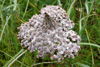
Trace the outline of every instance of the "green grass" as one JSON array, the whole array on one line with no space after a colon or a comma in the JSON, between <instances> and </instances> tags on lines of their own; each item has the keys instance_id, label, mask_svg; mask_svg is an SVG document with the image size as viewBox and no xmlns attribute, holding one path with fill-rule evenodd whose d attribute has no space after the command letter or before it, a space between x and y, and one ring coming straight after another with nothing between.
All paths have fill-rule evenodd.
<instances>
[{"instance_id":1,"label":"green grass","mask_svg":"<svg viewBox=\"0 0 100 67\"><path fill-rule=\"evenodd\" d=\"M5 67L9 66L14 67L32 67L30 66L39 67L37 66L42 67L79 67L100 67L100 0L0 0L0 67L4 66ZM72 21L73 20L75 24L75 27L72 29L75 31L79 34L82 39L81 44L80 42L81 48L80 52L79 50L79 55L75 58L73 59L67 58L60 63L59 63L55 61L51 61L49 57L48 56L43 60L42 58L38 59L36 57L36 51L35 53L31 53L27 50L23 50L22 45L21 47L20 42L17 38L17 34L18 32L17 27L18 27L23 23L27 22L33 15L38 14L39 14L39 10L45 6L46 5L58 5L62 6L62 8L66 10L67 13L70 17Z\"/></svg>"}]
</instances>

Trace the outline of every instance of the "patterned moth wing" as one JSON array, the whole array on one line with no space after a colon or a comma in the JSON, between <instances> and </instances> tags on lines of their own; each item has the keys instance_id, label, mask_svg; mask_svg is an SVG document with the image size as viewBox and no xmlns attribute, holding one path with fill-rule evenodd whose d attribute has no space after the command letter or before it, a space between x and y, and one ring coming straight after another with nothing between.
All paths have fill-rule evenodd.
<instances>
[{"instance_id":1,"label":"patterned moth wing","mask_svg":"<svg viewBox=\"0 0 100 67\"><path fill-rule=\"evenodd\" d=\"M44 18L44 23L45 27L49 28L54 27L55 23L54 19L50 17L47 13L43 14L45 15Z\"/></svg>"}]
</instances>

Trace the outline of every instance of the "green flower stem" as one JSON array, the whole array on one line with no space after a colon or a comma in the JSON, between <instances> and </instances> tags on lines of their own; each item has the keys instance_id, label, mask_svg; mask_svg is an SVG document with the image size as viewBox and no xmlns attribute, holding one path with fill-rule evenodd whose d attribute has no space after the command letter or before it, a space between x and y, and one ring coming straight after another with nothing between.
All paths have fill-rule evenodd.
<instances>
[{"instance_id":1,"label":"green flower stem","mask_svg":"<svg viewBox=\"0 0 100 67\"><path fill-rule=\"evenodd\" d=\"M81 42L80 45L89 45L100 48L100 46L96 44L90 43L85 43Z\"/></svg>"},{"instance_id":2,"label":"green flower stem","mask_svg":"<svg viewBox=\"0 0 100 67\"><path fill-rule=\"evenodd\" d=\"M61 6L62 6L61 2L62 1L58 0L58 5Z\"/></svg>"},{"instance_id":3,"label":"green flower stem","mask_svg":"<svg viewBox=\"0 0 100 67\"><path fill-rule=\"evenodd\" d=\"M11 58L3 67L8 67L8 66L15 58L16 60L18 59L17 57L23 52L24 52L24 49L21 49L14 57ZM17 58L17 59L16 58Z\"/></svg>"}]
</instances>

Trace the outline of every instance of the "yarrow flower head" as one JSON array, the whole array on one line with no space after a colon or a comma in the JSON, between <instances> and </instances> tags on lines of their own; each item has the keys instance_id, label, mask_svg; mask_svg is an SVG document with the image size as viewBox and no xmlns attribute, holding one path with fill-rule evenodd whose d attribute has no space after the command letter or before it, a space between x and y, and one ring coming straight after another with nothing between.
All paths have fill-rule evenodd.
<instances>
[{"instance_id":1,"label":"yarrow flower head","mask_svg":"<svg viewBox=\"0 0 100 67\"><path fill-rule=\"evenodd\" d=\"M38 53L37 58L41 57L45 58L46 55L49 54L51 60L56 59L59 61L57 62L62 62L60 61L67 57L69 58L73 58L78 55L78 51L80 50L80 46L79 43L81 40L81 39L77 33L75 31L71 30L74 26L74 24L67 15L65 10L64 10L59 6L54 6L48 5L50 6L47 6L41 9L40 13L39 15L35 15L30 19L29 20L29 21L24 24L21 24L21 26L17 28L19 29L18 35L18 39L22 40L21 41L21 45L25 48L27 48L31 51L29 52L36 52L34 51L38 50Z\"/></svg>"}]
</instances>

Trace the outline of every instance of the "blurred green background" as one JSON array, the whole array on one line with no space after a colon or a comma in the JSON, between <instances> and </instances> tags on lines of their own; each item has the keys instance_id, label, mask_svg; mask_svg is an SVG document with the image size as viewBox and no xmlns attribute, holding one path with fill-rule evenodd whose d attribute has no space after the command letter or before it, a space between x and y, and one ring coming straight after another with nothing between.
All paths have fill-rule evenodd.
<instances>
[{"instance_id":1,"label":"blurred green background","mask_svg":"<svg viewBox=\"0 0 100 67\"><path fill-rule=\"evenodd\" d=\"M5 65L5 67L9 66L14 67L33 67L31 66L38 67L100 67L100 0L0 0L0 67L1 67ZM75 27L72 29L78 33L82 39L81 44L80 42L81 47L81 51L80 49L79 54L76 58L73 59L67 58L63 60L63 61L59 63L54 61L51 61L49 57L48 56L44 59L40 58L41 59L36 59L36 52L34 53L30 53L27 49L27 52L24 50L20 44L20 42L17 38L17 34L18 32L17 27L18 27L23 23L27 22L33 15L38 14L41 9L42 8L46 6L47 5L61 5L62 8L66 10L67 14L70 16L71 20L75 23ZM22 52L26 52L24 54L17 59L17 61L14 61ZM11 65L10 65L11 61L12 63ZM14 62L12 62L13 60Z\"/></svg>"}]
</instances>

